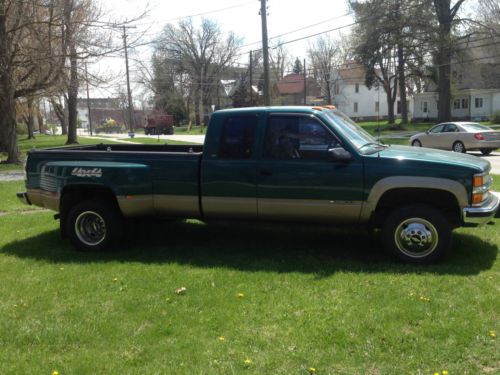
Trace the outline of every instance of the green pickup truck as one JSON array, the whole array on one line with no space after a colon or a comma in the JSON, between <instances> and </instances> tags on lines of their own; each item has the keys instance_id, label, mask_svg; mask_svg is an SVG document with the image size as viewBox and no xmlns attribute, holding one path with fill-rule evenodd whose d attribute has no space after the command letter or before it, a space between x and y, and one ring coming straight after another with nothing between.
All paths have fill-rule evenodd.
<instances>
[{"instance_id":1,"label":"green pickup truck","mask_svg":"<svg viewBox=\"0 0 500 375\"><path fill-rule=\"evenodd\" d=\"M380 230L384 247L403 260L415 263L429 263L440 259L451 246L452 229L462 226L477 226L488 222L494 217L499 205L499 195L491 191L490 162L474 156L422 148L384 145L378 142L346 116L331 106L320 107L275 107L235 109L216 111L211 117L204 145L95 145L35 150L28 152L26 191L17 195L25 202L57 211L63 237L68 237L78 249L86 251L102 250L119 241L123 234L126 218L156 215L183 218L196 218L207 221L225 219L234 220L317 223L335 226L340 224L365 225Z\"/></svg>"}]
</instances>

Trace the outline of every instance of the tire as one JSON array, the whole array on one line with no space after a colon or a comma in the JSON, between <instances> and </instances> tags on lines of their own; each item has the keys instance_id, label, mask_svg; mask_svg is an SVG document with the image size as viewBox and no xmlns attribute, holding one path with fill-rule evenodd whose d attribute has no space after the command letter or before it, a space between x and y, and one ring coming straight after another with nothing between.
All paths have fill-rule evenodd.
<instances>
[{"instance_id":1,"label":"tire","mask_svg":"<svg viewBox=\"0 0 500 375\"><path fill-rule=\"evenodd\" d=\"M418 140L414 140L411 145L414 147L422 147L422 143L417 139Z\"/></svg>"},{"instance_id":2,"label":"tire","mask_svg":"<svg viewBox=\"0 0 500 375\"><path fill-rule=\"evenodd\" d=\"M436 262L442 258L449 250L451 246L451 225L441 212L430 206L420 205L410 205L397 208L390 212L383 224L381 234L382 241L385 249L389 251L398 258L408 263L419 264L428 264Z\"/></svg>"},{"instance_id":3,"label":"tire","mask_svg":"<svg viewBox=\"0 0 500 375\"><path fill-rule=\"evenodd\" d=\"M465 153L466 151L466 149L464 145L461 141L457 141L453 144L452 149L452 151L461 153Z\"/></svg>"},{"instance_id":4,"label":"tire","mask_svg":"<svg viewBox=\"0 0 500 375\"><path fill-rule=\"evenodd\" d=\"M71 209L66 218L66 232L71 242L78 250L86 252L95 252L102 251L116 244L122 238L124 225L122 216L116 207L113 205L101 200L88 200L80 203Z\"/></svg>"},{"instance_id":5,"label":"tire","mask_svg":"<svg viewBox=\"0 0 500 375\"><path fill-rule=\"evenodd\" d=\"M494 150L492 149L483 149L485 148L481 149L480 150L483 155L487 155L492 154L490 153Z\"/></svg>"}]
</instances>

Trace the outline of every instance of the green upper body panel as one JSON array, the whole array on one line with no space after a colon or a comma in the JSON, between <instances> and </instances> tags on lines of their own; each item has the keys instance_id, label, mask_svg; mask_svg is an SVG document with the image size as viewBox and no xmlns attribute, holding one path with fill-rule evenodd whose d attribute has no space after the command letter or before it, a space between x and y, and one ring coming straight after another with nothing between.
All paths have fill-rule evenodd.
<instances>
[{"instance_id":1,"label":"green upper body panel","mask_svg":"<svg viewBox=\"0 0 500 375\"><path fill-rule=\"evenodd\" d=\"M455 181L464 186L470 196L472 189L472 178L474 174L489 173L490 162L473 156L423 148L380 145L369 135L338 111L305 107L268 107L233 109L217 111L212 114L203 149L195 146L195 153L191 147L130 145L110 146L105 145L33 151L29 153L27 165L27 188L61 192L65 186L76 184L102 185L113 190L117 195L145 195L149 194L240 198L255 199L255 215L259 208L258 199L293 199L328 200L332 202L361 202L366 200L373 186L383 178L397 176L437 177ZM270 119L274 117L300 116L312 119L326 129L338 142L338 146L352 155L350 160L337 160L325 158L321 160L274 160L267 157L265 147ZM253 137L244 158L225 158L220 152L221 144L228 119L244 117L254 123ZM249 211L254 209L250 200Z\"/></svg>"}]
</instances>

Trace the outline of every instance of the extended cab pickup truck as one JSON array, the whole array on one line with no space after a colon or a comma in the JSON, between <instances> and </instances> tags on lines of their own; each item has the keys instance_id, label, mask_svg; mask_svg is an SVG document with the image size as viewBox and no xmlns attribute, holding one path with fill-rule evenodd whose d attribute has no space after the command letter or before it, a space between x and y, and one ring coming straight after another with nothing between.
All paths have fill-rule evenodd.
<instances>
[{"instance_id":1,"label":"extended cab pickup truck","mask_svg":"<svg viewBox=\"0 0 500 375\"><path fill-rule=\"evenodd\" d=\"M118 241L123 234L124 218L155 215L206 220L224 219L339 224L367 224L381 231L381 238L385 247L403 260L416 263L428 263L440 259L450 247L452 230L460 226L474 226L486 223L494 217L499 205L498 194L490 191L492 184L489 162L478 157L444 151L381 144L333 106L319 107L275 107L232 109L214 112L210 120L204 146L162 145L107 145L79 146L29 151L27 161L27 192L17 194L25 202L57 211L62 233L80 250L101 250Z\"/></svg>"}]
</instances>

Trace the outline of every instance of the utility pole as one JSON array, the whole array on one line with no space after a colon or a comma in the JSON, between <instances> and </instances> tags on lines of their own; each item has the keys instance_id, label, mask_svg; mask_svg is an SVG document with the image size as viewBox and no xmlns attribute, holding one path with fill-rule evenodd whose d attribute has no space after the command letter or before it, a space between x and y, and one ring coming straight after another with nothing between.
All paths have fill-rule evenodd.
<instances>
[{"instance_id":1,"label":"utility pole","mask_svg":"<svg viewBox=\"0 0 500 375\"><path fill-rule=\"evenodd\" d=\"M306 59L303 59L303 75L304 85L303 89L304 91L304 95L303 99L304 103L302 104L307 105L306 95L307 95L306 75Z\"/></svg>"},{"instance_id":2,"label":"utility pole","mask_svg":"<svg viewBox=\"0 0 500 375\"><path fill-rule=\"evenodd\" d=\"M122 25L123 34L124 48L125 53L126 71L127 87L128 105L129 123L130 129L130 133L133 134L135 126L135 118L133 115L133 105L131 92L130 85L129 71L128 56L128 52L127 39L126 28L135 28L135 26L130 26Z\"/></svg>"},{"instance_id":3,"label":"utility pole","mask_svg":"<svg viewBox=\"0 0 500 375\"><path fill-rule=\"evenodd\" d=\"M252 83L253 79L252 75L253 71L253 59L252 54L253 56L253 52L251 49L250 54L250 60L249 69L250 91L250 105L253 106L253 94Z\"/></svg>"},{"instance_id":4,"label":"utility pole","mask_svg":"<svg viewBox=\"0 0 500 375\"><path fill-rule=\"evenodd\" d=\"M264 76L264 102L265 106L270 106L270 93L269 70L269 64L268 45L267 22L267 11L266 0L261 0L261 7L260 11L262 27L262 36L263 54Z\"/></svg>"},{"instance_id":5,"label":"utility pole","mask_svg":"<svg viewBox=\"0 0 500 375\"><path fill-rule=\"evenodd\" d=\"M91 108L89 94L89 87L88 74L87 63L85 60L85 71L86 87L87 101L88 115L88 119L89 131L91 136L93 135L92 128L91 112Z\"/></svg>"}]
</instances>

